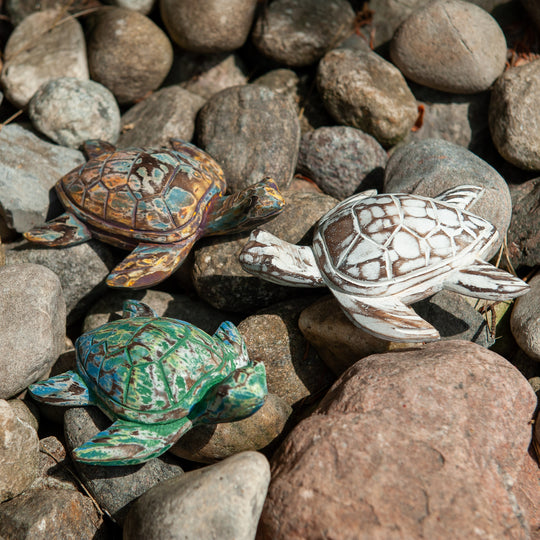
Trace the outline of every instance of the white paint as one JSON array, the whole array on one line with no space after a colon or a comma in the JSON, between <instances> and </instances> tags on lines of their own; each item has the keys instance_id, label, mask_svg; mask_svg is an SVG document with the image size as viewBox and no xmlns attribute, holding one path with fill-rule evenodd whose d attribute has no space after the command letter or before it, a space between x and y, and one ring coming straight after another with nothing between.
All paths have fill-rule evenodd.
<instances>
[{"instance_id":1,"label":"white paint","mask_svg":"<svg viewBox=\"0 0 540 540\"><path fill-rule=\"evenodd\" d=\"M443 226L456 227L460 225L460 222L458 217L457 212L450 209L442 208L444 209L439 209L439 217L440 221Z\"/></svg>"},{"instance_id":2,"label":"white paint","mask_svg":"<svg viewBox=\"0 0 540 540\"><path fill-rule=\"evenodd\" d=\"M365 264L361 266L361 271L362 275L366 280L373 281L379 278L380 272L380 261L376 260Z\"/></svg>"},{"instance_id":3,"label":"white paint","mask_svg":"<svg viewBox=\"0 0 540 540\"><path fill-rule=\"evenodd\" d=\"M405 231L399 231L394 237L392 244L393 248L399 257L409 259L413 258L417 258L421 255L418 242L416 238L409 233Z\"/></svg>"}]
</instances>

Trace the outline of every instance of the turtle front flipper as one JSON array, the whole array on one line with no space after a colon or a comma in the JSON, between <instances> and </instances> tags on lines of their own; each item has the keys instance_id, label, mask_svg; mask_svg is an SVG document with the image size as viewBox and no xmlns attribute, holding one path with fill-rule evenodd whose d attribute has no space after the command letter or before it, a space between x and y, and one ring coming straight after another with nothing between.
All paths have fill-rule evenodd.
<instances>
[{"instance_id":1,"label":"turtle front flipper","mask_svg":"<svg viewBox=\"0 0 540 540\"><path fill-rule=\"evenodd\" d=\"M73 457L78 461L94 465L114 466L119 465L135 465L143 463L164 453L185 433L192 427L192 421L185 417L176 421L163 424L142 424L118 420L107 429L102 431L85 443L73 451Z\"/></svg>"},{"instance_id":2,"label":"turtle front flipper","mask_svg":"<svg viewBox=\"0 0 540 540\"><path fill-rule=\"evenodd\" d=\"M41 402L53 405L66 406L74 406L97 405L98 403L90 393L86 383L76 371L69 371L62 374L55 376L43 381L30 385L28 389L33 398Z\"/></svg>"},{"instance_id":3,"label":"turtle front flipper","mask_svg":"<svg viewBox=\"0 0 540 540\"><path fill-rule=\"evenodd\" d=\"M52 247L62 247L76 245L83 243L91 239L91 233L87 227L71 213L64 213L44 225L23 233L23 236L30 242L43 244Z\"/></svg>"},{"instance_id":4,"label":"turtle front flipper","mask_svg":"<svg viewBox=\"0 0 540 540\"><path fill-rule=\"evenodd\" d=\"M114 268L108 277L106 282L110 287L139 288L151 287L161 282L171 275L182 263L197 239L195 234L180 242L170 244L144 243L139 244L121 263Z\"/></svg>"},{"instance_id":5,"label":"turtle front flipper","mask_svg":"<svg viewBox=\"0 0 540 540\"><path fill-rule=\"evenodd\" d=\"M475 263L465 268L457 270L451 274L444 284L444 288L465 295L488 300L509 300L527 293L530 287L527 283L509 273L494 266L484 261L476 261Z\"/></svg>"},{"instance_id":6,"label":"turtle front flipper","mask_svg":"<svg viewBox=\"0 0 540 540\"><path fill-rule=\"evenodd\" d=\"M372 298L360 297L337 290L331 289L345 313L352 322L363 329L368 333L379 338L396 342L419 342L434 341L440 339L438 331L430 324L415 313L413 309L405 305L397 297L376 297Z\"/></svg>"}]
</instances>

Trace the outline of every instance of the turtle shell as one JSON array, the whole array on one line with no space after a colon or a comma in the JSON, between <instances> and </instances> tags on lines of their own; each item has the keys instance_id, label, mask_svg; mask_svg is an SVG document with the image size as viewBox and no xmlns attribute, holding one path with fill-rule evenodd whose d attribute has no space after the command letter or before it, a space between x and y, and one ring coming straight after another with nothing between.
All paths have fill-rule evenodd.
<instances>
[{"instance_id":1,"label":"turtle shell","mask_svg":"<svg viewBox=\"0 0 540 540\"><path fill-rule=\"evenodd\" d=\"M206 391L219 382L236 369L233 361L227 361L219 341L189 323L167 318L135 317L111 322L82 335L76 342L77 369L89 388L99 399L112 418L118 417L140 423L153 423L173 420L187 415L192 406L204 397Z\"/></svg>"},{"instance_id":2,"label":"turtle shell","mask_svg":"<svg viewBox=\"0 0 540 540\"><path fill-rule=\"evenodd\" d=\"M313 250L324 278L329 284L345 291L367 295L394 294L417 284L424 283L429 287L428 280L445 273L454 268L470 264L474 259L493 239L495 233L493 225L483 219L457 207L439 200L408 194L382 194L366 197L361 195L348 199L333 209L320 220L314 239Z\"/></svg>"},{"instance_id":3,"label":"turtle shell","mask_svg":"<svg viewBox=\"0 0 540 540\"><path fill-rule=\"evenodd\" d=\"M177 142L174 149L150 149L132 148L101 153L64 176L56 183L56 190L64 206L97 232L96 236L107 238L114 243L114 238L163 243L175 242L196 233L205 216L208 203L212 198L223 194L226 188L223 172L217 163L207 154L191 144ZM122 246L125 242L121 240L115 244Z\"/></svg>"}]
</instances>

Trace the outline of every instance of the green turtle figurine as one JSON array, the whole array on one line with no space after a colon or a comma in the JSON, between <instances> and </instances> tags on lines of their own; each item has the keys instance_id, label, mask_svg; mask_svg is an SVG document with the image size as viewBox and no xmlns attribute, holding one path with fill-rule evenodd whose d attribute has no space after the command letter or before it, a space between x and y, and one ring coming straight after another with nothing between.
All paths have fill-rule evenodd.
<instances>
[{"instance_id":1,"label":"green turtle figurine","mask_svg":"<svg viewBox=\"0 0 540 540\"><path fill-rule=\"evenodd\" d=\"M56 184L56 192L67 212L43 225L23 234L27 240L53 247L76 245L95 237L114 246L133 251L108 275L107 284L112 287L141 288L152 286L164 280L181 265L193 245L201 236L230 233L249 229L270 219L282 210L284 202L275 182L268 178L231 195L225 196L226 184L222 169L208 154L190 143L171 138L171 149L131 148L117 150L112 144L98 140L87 141L82 147L90 160L62 177Z\"/></svg>"},{"instance_id":2,"label":"green turtle figurine","mask_svg":"<svg viewBox=\"0 0 540 540\"><path fill-rule=\"evenodd\" d=\"M73 451L73 458L81 462L103 465L132 465L142 463L163 453L196 424L228 422L248 417L262 407L267 394L265 364L250 362L243 338L231 322L223 322L212 337L190 323L170 318L158 317L152 309L142 302L129 300L124 303L123 318L103 325L80 336L76 342L76 369L29 386L29 391L36 400L53 405L75 406L96 405L115 423Z\"/></svg>"}]
</instances>

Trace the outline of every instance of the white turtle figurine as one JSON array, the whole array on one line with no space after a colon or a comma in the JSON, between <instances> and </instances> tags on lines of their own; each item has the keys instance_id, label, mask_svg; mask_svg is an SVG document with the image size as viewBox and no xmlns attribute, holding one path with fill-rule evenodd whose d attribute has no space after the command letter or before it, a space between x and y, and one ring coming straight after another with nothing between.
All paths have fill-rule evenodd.
<instances>
[{"instance_id":1,"label":"white turtle figurine","mask_svg":"<svg viewBox=\"0 0 540 540\"><path fill-rule=\"evenodd\" d=\"M278 284L300 287L329 287L350 320L368 333L383 339L404 342L434 341L440 338L436 329L406 305L427 297L443 288L474 297L491 300L506 300L525 294L529 288L525 282L483 260L498 240L498 232L492 224L466 210L484 190L476 186L462 185L432 198L409 194L379 194L373 189L344 200L320 219L315 231L312 247L292 245L260 229L254 230L240 255L240 262L246 271Z\"/></svg>"}]
</instances>

